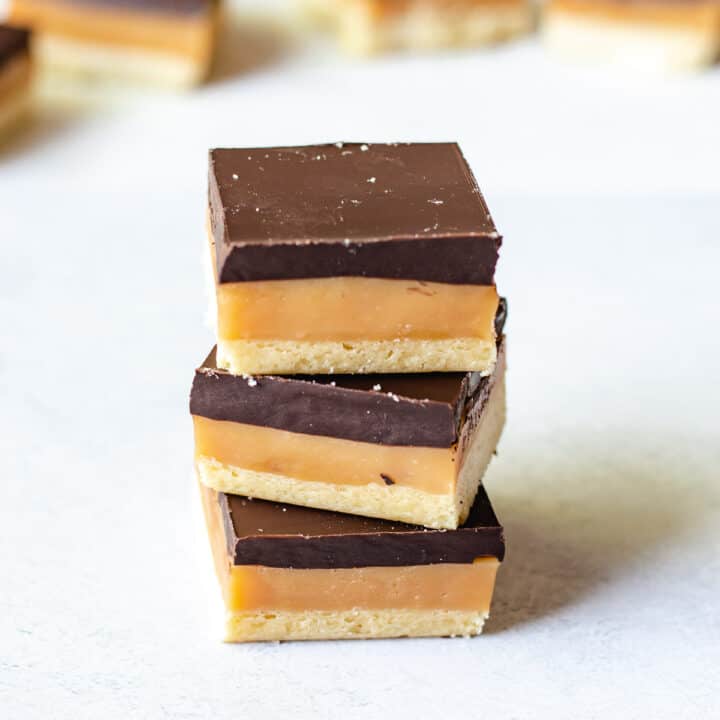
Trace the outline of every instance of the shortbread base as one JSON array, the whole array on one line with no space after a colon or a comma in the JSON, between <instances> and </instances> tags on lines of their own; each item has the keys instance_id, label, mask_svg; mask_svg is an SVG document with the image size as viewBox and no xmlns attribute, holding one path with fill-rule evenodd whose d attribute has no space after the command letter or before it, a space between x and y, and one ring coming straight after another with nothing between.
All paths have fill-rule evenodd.
<instances>
[{"instance_id":1,"label":"shortbread base","mask_svg":"<svg viewBox=\"0 0 720 720\"><path fill-rule=\"evenodd\" d=\"M46 33L37 36L34 46L39 65L51 73L56 73L84 81L110 81L121 84L130 83L180 89L192 87L203 82L209 71L208 63L193 58L160 51L129 47L101 45Z\"/></svg>"},{"instance_id":2,"label":"shortbread base","mask_svg":"<svg viewBox=\"0 0 720 720\"><path fill-rule=\"evenodd\" d=\"M263 341L243 340L219 340L217 347L217 366L236 374L302 374L454 372L476 371L488 376L493 371L497 356L495 339L458 338L446 340L413 340L409 339L366 341L321 341L313 342L274 340Z\"/></svg>"},{"instance_id":3,"label":"shortbread base","mask_svg":"<svg viewBox=\"0 0 720 720\"><path fill-rule=\"evenodd\" d=\"M204 485L220 492L253 497L307 507L423 525L428 527L454 529L459 525L454 494L438 495L399 485L389 486L370 484L364 486L342 485L327 482L309 481L286 476L249 470L223 464L211 458L201 457L196 459L197 476Z\"/></svg>"},{"instance_id":4,"label":"shortbread base","mask_svg":"<svg viewBox=\"0 0 720 720\"><path fill-rule=\"evenodd\" d=\"M625 70L630 68L639 71L657 73L692 70L712 65L720 56L720 29L683 27L672 28L665 24L652 25L638 22L626 23L594 17L579 17L565 11L551 10L546 13L544 24L544 40L549 49L562 57L583 62L599 62Z\"/></svg>"},{"instance_id":5,"label":"shortbread base","mask_svg":"<svg viewBox=\"0 0 720 720\"><path fill-rule=\"evenodd\" d=\"M236 642L296 640L363 639L372 638L470 636L480 635L488 615L484 613L463 611L390 609L386 610L366 610L358 609L340 612L334 611L272 612L255 611L251 612L229 612L226 617L225 630L225 642Z\"/></svg>"}]
</instances>

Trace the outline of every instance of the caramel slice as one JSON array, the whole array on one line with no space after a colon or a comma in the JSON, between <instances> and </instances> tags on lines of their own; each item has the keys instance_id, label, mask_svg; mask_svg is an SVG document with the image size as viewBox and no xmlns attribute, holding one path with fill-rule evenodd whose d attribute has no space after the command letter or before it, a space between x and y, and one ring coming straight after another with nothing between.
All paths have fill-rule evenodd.
<instances>
[{"instance_id":1,"label":"caramel slice","mask_svg":"<svg viewBox=\"0 0 720 720\"><path fill-rule=\"evenodd\" d=\"M501 240L469 167L455 144L339 144L291 148L213 150L210 157L209 227L217 297L218 365L236 374L442 372L474 370L489 375L496 360L494 321L499 304L494 275Z\"/></svg>"},{"instance_id":2,"label":"caramel slice","mask_svg":"<svg viewBox=\"0 0 720 720\"><path fill-rule=\"evenodd\" d=\"M455 528L465 520L483 475L497 447L505 419L505 346L501 339L498 362L492 375L484 378L480 373L451 373L354 376L236 376L218 368L213 352L195 375L190 406L194 421L196 465L201 482L215 490L295 503L299 505L420 524L438 528Z\"/></svg>"},{"instance_id":3,"label":"caramel slice","mask_svg":"<svg viewBox=\"0 0 720 720\"><path fill-rule=\"evenodd\" d=\"M200 485L215 564L226 608L225 640L232 641L275 640L436 635L478 635L489 612L497 568L504 555L504 536L484 491L479 494L465 527L451 532L428 531L423 528L315 510L219 493Z\"/></svg>"},{"instance_id":4,"label":"caramel slice","mask_svg":"<svg viewBox=\"0 0 720 720\"><path fill-rule=\"evenodd\" d=\"M546 42L553 51L570 58L604 62L624 69L633 68L645 71L660 72L695 69L711 64L720 58L720 4L712 0L552 0L545 8L544 31Z\"/></svg>"},{"instance_id":5,"label":"caramel slice","mask_svg":"<svg viewBox=\"0 0 720 720\"><path fill-rule=\"evenodd\" d=\"M366 54L396 50L431 50L449 47L481 46L506 40L530 32L533 26L532 5L526 0L348 0L341 2L324 0L302 0L308 14L336 31L341 47L351 53Z\"/></svg>"},{"instance_id":6,"label":"caramel slice","mask_svg":"<svg viewBox=\"0 0 720 720\"><path fill-rule=\"evenodd\" d=\"M79 76L126 81L130 80L177 86L192 85L203 80L209 69L214 45L217 5L213 0L181 0L177 2L168 0L89 0L77 3L70 0L10 0L10 16L13 22L28 24L36 30L36 52L39 64L45 68Z\"/></svg>"}]
</instances>

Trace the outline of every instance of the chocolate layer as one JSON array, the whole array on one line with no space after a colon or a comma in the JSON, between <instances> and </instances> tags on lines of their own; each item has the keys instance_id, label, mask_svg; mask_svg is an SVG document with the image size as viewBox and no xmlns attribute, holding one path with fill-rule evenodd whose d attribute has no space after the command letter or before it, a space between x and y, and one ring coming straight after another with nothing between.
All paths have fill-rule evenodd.
<instances>
[{"instance_id":1,"label":"chocolate layer","mask_svg":"<svg viewBox=\"0 0 720 720\"><path fill-rule=\"evenodd\" d=\"M479 373L454 373L241 377L217 368L214 349L195 374L190 401L190 413L212 419L243 423L300 433L394 446L450 447L457 441L461 424L471 409L486 402L492 385L504 370L504 338L498 345L499 354L495 374L482 378Z\"/></svg>"},{"instance_id":2,"label":"chocolate layer","mask_svg":"<svg viewBox=\"0 0 720 720\"><path fill-rule=\"evenodd\" d=\"M128 10L140 13L176 15L193 15L204 12L217 4L217 0L54 0L59 5L86 7L92 9L123 10Z\"/></svg>"},{"instance_id":3,"label":"chocolate layer","mask_svg":"<svg viewBox=\"0 0 720 720\"><path fill-rule=\"evenodd\" d=\"M212 230L216 247L217 275L220 283L264 280L356 276L466 284L492 285L501 241L481 192L458 146L453 143L431 144L339 144L261 149L217 149L210 152L209 202Z\"/></svg>"},{"instance_id":4,"label":"chocolate layer","mask_svg":"<svg viewBox=\"0 0 720 720\"><path fill-rule=\"evenodd\" d=\"M0 66L10 61L19 55L29 53L30 31L25 29L0 24Z\"/></svg>"},{"instance_id":5,"label":"chocolate layer","mask_svg":"<svg viewBox=\"0 0 720 720\"><path fill-rule=\"evenodd\" d=\"M417 526L307 508L224 494L219 495L229 554L235 565L257 565L303 569L426 565L438 563L470 563L477 557L504 558L505 548L503 529L495 515L485 490L481 486L467 522L458 530L432 530Z\"/></svg>"}]
</instances>

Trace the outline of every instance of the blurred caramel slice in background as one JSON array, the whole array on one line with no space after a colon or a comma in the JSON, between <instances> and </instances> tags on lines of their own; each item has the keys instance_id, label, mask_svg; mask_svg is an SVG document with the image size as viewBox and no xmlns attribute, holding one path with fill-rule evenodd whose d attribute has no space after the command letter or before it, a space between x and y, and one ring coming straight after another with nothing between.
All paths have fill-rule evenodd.
<instances>
[{"instance_id":1,"label":"blurred caramel slice in background","mask_svg":"<svg viewBox=\"0 0 720 720\"><path fill-rule=\"evenodd\" d=\"M568 58L616 65L624 69L631 68L654 72L690 70L713 64L720 56L720 3L715 0L551 0L545 8L543 26L546 45L553 51Z\"/></svg>"},{"instance_id":2,"label":"blurred caramel slice in background","mask_svg":"<svg viewBox=\"0 0 720 720\"><path fill-rule=\"evenodd\" d=\"M305 13L334 29L342 47L349 52L363 55L396 50L430 50L444 48L481 46L501 42L530 32L534 24L533 6L526 0L299 0Z\"/></svg>"},{"instance_id":3,"label":"blurred caramel slice in background","mask_svg":"<svg viewBox=\"0 0 720 720\"><path fill-rule=\"evenodd\" d=\"M36 32L35 48L39 65L43 68L84 79L126 81L179 88L190 87L203 81L209 72L214 45L218 6L215 0L11 0L10 15L12 21L32 27Z\"/></svg>"}]
</instances>

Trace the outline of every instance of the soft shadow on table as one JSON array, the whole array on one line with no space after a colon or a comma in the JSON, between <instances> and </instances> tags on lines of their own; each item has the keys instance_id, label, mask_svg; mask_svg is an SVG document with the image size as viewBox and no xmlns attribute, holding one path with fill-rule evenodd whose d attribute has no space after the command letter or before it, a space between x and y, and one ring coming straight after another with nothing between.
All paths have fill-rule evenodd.
<instances>
[{"instance_id":1,"label":"soft shadow on table","mask_svg":"<svg viewBox=\"0 0 720 720\"><path fill-rule=\"evenodd\" d=\"M219 83L235 77L258 71L276 64L292 52L296 41L288 28L278 21L266 18L228 11L224 16L218 32L217 47L209 84Z\"/></svg>"},{"instance_id":2,"label":"soft shadow on table","mask_svg":"<svg viewBox=\"0 0 720 720\"><path fill-rule=\"evenodd\" d=\"M565 438L564 449L555 448L545 457L517 457L522 451L501 445L502 456L488 486L497 514L505 527L508 550L506 560L499 572L491 617L486 626L486 633L499 632L552 615L571 605L585 601L632 573L642 572L644 564L658 562L663 553L690 532L711 519L709 513L714 501L703 496L702 485L694 482L690 450L684 459L668 437L667 452L648 449L642 438L596 436L591 443ZM656 438L653 448L663 446Z\"/></svg>"}]
</instances>

